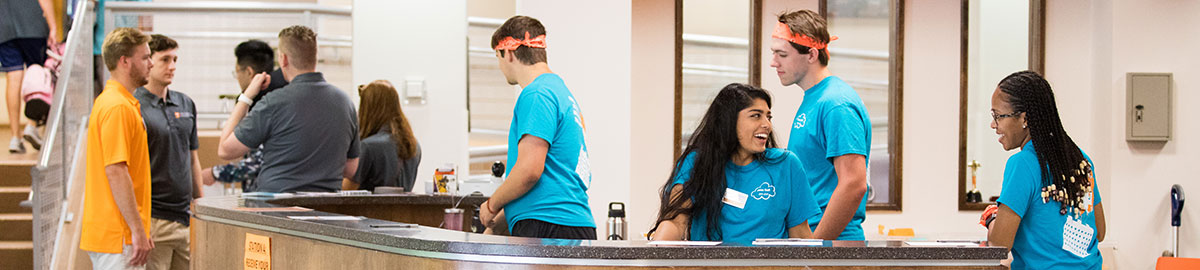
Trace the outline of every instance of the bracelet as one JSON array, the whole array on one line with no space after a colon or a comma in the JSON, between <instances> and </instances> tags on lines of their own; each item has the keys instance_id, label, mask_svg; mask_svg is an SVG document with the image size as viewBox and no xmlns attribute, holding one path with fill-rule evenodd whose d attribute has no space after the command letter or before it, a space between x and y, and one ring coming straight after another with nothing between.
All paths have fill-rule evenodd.
<instances>
[{"instance_id":1,"label":"bracelet","mask_svg":"<svg viewBox=\"0 0 1200 270\"><path fill-rule=\"evenodd\" d=\"M254 102L253 99L250 98L245 96L246 95L239 95L237 99L238 102L243 102L247 104L252 106Z\"/></svg>"},{"instance_id":2,"label":"bracelet","mask_svg":"<svg viewBox=\"0 0 1200 270\"><path fill-rule=\"evenodd\" d=\"M491 210L491 204L489 199L487 202L486 200L484 204L488 204L486 205L488 206L484 207L487 211L493 215L499 214L498 213L498 211L495 211Z\"/></svg>"}]
</instances>

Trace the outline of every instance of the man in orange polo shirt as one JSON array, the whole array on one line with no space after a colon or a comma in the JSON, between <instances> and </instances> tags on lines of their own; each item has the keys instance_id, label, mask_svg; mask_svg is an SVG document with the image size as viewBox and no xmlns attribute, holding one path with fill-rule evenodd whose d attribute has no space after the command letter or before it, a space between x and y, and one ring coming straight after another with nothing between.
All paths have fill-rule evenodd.
<instances>
[{"instance_id":1,"label":"man in orange polo shirt","mask_svg":"<svg viewBox=\"0 0 1200 270\"><path fill-rule=\"evenodd\" d=\"M89 119L87 134L85 199L82 221L82 232L79 249L87 251L94 269L127 269L144 267L153 244L148 233L150 217L151 189L150 166L146 131L140 111L140 104L131 91L148 83L148 75L152 64L148 44L150 37L133 28L118 28L110 33L103 43L103 56L105 64L111 75L102 93L96 97Z\"/></svg>"}]
</instances>

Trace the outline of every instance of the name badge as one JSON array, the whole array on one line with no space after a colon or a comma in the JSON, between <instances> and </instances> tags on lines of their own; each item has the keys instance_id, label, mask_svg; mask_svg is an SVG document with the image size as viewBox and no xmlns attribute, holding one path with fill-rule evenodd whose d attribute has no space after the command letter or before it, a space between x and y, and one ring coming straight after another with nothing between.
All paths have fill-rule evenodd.
<instances>
[{"instance_id":1,"label":"name badge","mask_svg":"<svg viewBox=\"0 0 1200 270\"><path fill-rule=\"evenodd\" d=\"M725 195L722 201L724 203L736 207L740 209L744 209L744 208L749 196L746 194L733 189L727 188L725 192Z\"/></svg>"}]
</instances>

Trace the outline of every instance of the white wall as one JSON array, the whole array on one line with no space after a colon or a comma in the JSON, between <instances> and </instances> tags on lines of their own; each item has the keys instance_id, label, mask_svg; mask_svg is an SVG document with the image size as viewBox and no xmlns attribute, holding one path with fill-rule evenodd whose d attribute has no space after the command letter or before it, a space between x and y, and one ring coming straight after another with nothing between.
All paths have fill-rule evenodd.
<instances>
[{"instance_id":1,"label":"white wall","mask_svg":"<svg viewBox=\"0 0 1200 270\"><path fill-rule=\"evenodd\" d=\"M582 107L586 128L586 137L592 169L592 184L589 191L590 206L597 224L598 234L604 234L608 202L630 202L630 159L634 156L631 147L631 87L630 71L631 59L631 1L591 1L517 0L517 14L529 16L540 20L546 28L548 61L550 69L561 76Z\"/></svg>"},{"instance_id":2,"label":"white wall","mask_svg":"<svg viewBox=\"0 0 1200 270\"><path fill-rule=\"evenodd\" d=\"M631 155L628 161L630 168L629 196L627 216L630 238L637 239L652 226L656 218L660 200L658 193L670 174L673 161L673 136L662 134L673 134L674 96L674 16L666 16L662 14L674 14L674 0L639 0L633 2L632 8L631 67L631 111L629 118L631 133Z\"/></svg>"},{"instance_id":3,"label":"white wall","mask_svg":"<svg viewBox=\"0 0 1200 270\"><path fill-rule=\"evenodd\" d=\"M388 79L403 93L402 87L406 78L421 78L425 81L427 92L427 104L403 104L403 109L422 148L422 161L418 169L416 191L423 191L426 179L432 179L433 170L445 163L458 164L460 175L466 175L468 160L466 94L466 0L427 1L407 0L391 1L354 1L353 32L354 39L353 80L355 85L364 84L377 79Z\"/></svg>"},{"instance_id":4,"label":"white wall","mask_svg":"<svg viewBox=\"0 0 1200 270\"><path fill-rule=\"evenodd\" d=\"M1194 173L1184 171L1200 159L1200 144L1195 139L1200 137L1200 123L1189 116L1200 115L1200 109L1189 104L1200 99L1195 90L1200 84L1200 67L1194 62L1200 55L1195 49L1200 47L1200 18L1200 3L1158 0L1146 1L1118 1L1093 3L1092 23L1096 28L1090 45L1080 44L1070 40L1050 39L1058 48L1049 52L1063 52L1069 50L1063 44L1094 47L1092 87L1077 90L1094 93L1092 113L1080 116L1091 118L1092 130L1098 130L1100 137L1092 138L1093 145L1106 146L1112 168L1108 183L1109 198L1105 196L1106 208L1110 213L1110 241L1117 246L1117 262L1121 267L1131 269L1151 269L1155 258L1170 245L1169 209L1168 192L1171 184L1180 184L1194 194L1200 194L1200 183ZM1124 75L1128 72L1174 72L1173 139L1166 143L1129 143L1124 141L1126 89ZM1182 256L1195 258L1200 256L1200 208L1193 205L1183 213L1184 220L1180 235ZM1077 6L1052 6L1050 15L1081 12ZM1050 78L1074 71L1065 67L1058 73L1049 73Z\"/></svg>"}]
</instances>

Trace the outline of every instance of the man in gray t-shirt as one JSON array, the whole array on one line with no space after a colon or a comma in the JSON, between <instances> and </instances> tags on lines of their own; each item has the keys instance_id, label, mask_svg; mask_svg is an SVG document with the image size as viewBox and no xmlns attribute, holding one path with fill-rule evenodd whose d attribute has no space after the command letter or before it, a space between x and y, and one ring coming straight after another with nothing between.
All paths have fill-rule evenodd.
<instances>
[{"instance_id":1,"label":"man in gray t-shirt","mask_svg":"<svg viewBox=\"0 0 1200 270\"><path fill-rule=\"evenodd\" d=\"M252 148L262 145L263 163L255 183L249 190L266 192L333 191L340 188L342 178L351 178L357 169L359 150L357 119L353 104L344 92L325 81L321 73L315 72L316 56L316 34L305 26L291 26L279 33L280 66L289 84L263 97L252 111L247 112L254 96L271 81L265 73L256 75L242 95L222 132L218 154L222 159L233 159L242 156Z\"/></svg>"}]
</instances>

